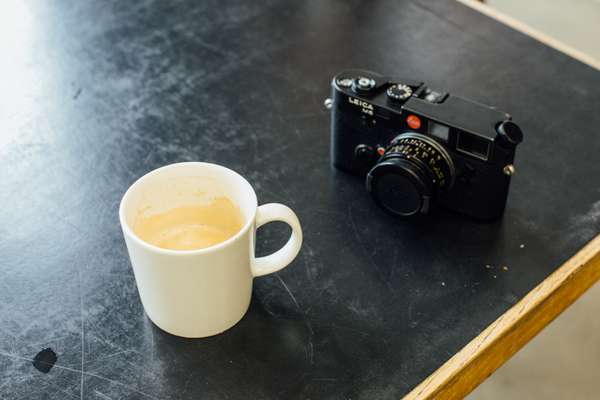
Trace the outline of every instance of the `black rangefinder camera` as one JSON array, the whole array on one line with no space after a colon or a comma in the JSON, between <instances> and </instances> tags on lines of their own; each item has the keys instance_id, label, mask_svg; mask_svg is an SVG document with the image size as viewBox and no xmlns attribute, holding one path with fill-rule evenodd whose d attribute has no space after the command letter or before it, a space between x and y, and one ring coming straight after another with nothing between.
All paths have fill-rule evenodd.
<instances>
[{"instance_id":1,"label":"black rangefinder camera","mask_svg":"<svg viewBox=\"0 0 600 400\"><path fill-rule=\"evenodd\" d=\"M326 106L331 108L331 154L333 163L336 167L362 177L366 177L366 188L381 207L392 214L405 217L428 213L433 203L477 219L490 220L502 216L505 207L511 175L516 171L513 164L516 148L523 138L521 130L511 119L510 115L485 105L430 88L425 83L389 77L367 71L349 70L336 75L332 82L332 98L326 101Z\"/></svg>"}]
</instances>

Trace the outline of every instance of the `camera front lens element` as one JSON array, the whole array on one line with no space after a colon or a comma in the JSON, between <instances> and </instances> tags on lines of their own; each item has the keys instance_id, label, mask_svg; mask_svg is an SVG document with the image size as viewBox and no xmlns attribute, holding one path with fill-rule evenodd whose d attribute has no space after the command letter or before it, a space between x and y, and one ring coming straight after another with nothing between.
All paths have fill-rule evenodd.
<instances>
[{"instance_id":1,"label":"camera front lens element","mask_svg":"<svg viewBox=\"0 0 600 400\"><path fill-rule=\"evenodd\" d=\"M428 205L433 189L429 179L427 179L426 173L416 165L400 158L395 157L379 163L367 174L367 189L371 194L376 202L378 204L387 211L395 215L406 217L414 215L422 211L428 211L423 207Z\"/></svg>"},{"instance_id":2,"label":"camera front lens element","mask_svg":"<svg viewBox=\"0 0 600 400\"><path fill-rule=\"evenodd\" d=\"M377 204L392 214L405 217L428 212L430 200L439 191L448 190L454 183L455 169L452 159L443 146L430 137L417 133L405 133L396 137L374 167L368 172L366 182L367 188Z\"/></svg>"}]
</instances>

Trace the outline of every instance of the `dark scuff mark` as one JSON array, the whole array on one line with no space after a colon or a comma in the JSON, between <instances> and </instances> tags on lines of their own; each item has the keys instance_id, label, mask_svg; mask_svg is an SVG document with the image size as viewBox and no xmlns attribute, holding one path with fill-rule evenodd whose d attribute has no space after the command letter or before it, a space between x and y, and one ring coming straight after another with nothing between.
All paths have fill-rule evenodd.
<instances>
[{"instance_id":1,"label":"dark scuff mark","mask_svg":"<svg viewBox=\"0 0 600 400\"><path fill-rule=\"evenodd\" d=\"M45 348L35 355L32 363L35 368L41 372L48 373L54 365L57 360L57 356L55 352L50 348Z\"/></svg>"},{"instance_id":2,"label":"dark scuff mark","mask_svg":"<svg viewBox=\"0 0 600 400\"><path fill-rule=\"evenodd\" d=\"M76 101L78 97L79 97L82 92L82 88L78 88L78 89L73 96L74 101L75 99Z\"/></svg>"}]
</instances>

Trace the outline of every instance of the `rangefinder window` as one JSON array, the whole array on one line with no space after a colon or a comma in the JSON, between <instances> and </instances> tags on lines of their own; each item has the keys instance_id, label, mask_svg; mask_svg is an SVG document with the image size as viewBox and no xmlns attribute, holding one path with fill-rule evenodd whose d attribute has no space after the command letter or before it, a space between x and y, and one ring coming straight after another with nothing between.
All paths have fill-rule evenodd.
<instances>
[{"instance_id":1,"label":"rangefinder window","mask_svg":"<svg viewBox=\"0 0 600 400\"><path fill-rule=\"evenodd\" d=\"M484 139L469 133L465 132L459 132L457 144L457 150L483 160L487 161L489 157L489 151L490 145L488 141Z\"/></svg>"},{"instance_id":2,"label":"rangefinder window","mask_svg":"<svg viewBox=\"0 0 600 400\"><path fill-rule=\"evenodd\" d=\"M429 121L429 134L445 142L448 142L449 132L449 127L439 124L433 121Z\"/></svg>"}]
</instances>

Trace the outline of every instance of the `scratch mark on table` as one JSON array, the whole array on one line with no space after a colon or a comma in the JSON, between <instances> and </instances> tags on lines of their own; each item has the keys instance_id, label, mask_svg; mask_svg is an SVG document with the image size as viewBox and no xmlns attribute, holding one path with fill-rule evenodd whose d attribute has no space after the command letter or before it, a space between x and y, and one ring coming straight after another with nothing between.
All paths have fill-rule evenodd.
<instances>
[{"instance_id":1,"label":"scratch mark on table","mask_svg":"<svg viewBox=\"0 0 600 400\"><path fill-rule=\"evenodd\" d=\"M309 338L307 349L308 361L309 359L310 364L314 364L314 348L313 343L311 338ZM312 335L311 336L312 338Z\"/></svg>"},{"instance_id":2,"label":"scratch mark on table","mask_svg":"<svg viewBox=\"0 0 600 400\"><path fill-rule=\"evenodd\" d=\"M82 372L82 375L85 375L93 377L104 380L117 385L125 388L146 397L156 400L160 400L160 399L156 397L136 389L130 386L103 376L92 373L86 372Z\"/></svg>"},{"instance_id":3,"label":"scratch mark on table","mask_svg":"<svg viewBox=\"0 0 600 400\"><path fill-rule=\"evenodd\" d=\"M36 319L32 319L25 327L21 329L18 335L20 337L26 336L26 334L34 325L38 324L38 320Z\"/></svg>"},{"instance_id":4,"label":"scratch mark on table","mask_svg":"<svg viewBox=\"0 0 600 400\"><path fill-rule=\"evenodd\" d=\"M365 245L359 234L352 212L352 204L348 204L347 213L351 228L357 243L360 248L364 254L365 257L368 261L373 267L375 272L379 278L392 292L396 293L396 289L390 282L390 278L383 274L378 265L374 260L376 255L376 249L371 253ZM390 267L394 269L394 266Z\"/></svg>"},{"instance_id":5,"label":"scratch mark on table","mask_svg":"<svg viewBox=\"0 0 600 400\"><path fill-rule=\"evenodd\" d=\"M26 381L31 378L35 377L36 376L32 374L28 374L23 376L11 378L12 379L7 379L2 383L0 385L0 389L10 384L20 383ZM4 355L6 354L1 354Z\"/></svg>"},{"instance_id":6,"label":"scratch mark on table","mask_svg":"<svg viewBox=\"0 0 600 400\"><path fill-rule=\"evenodd\" d=\"M304 322L309 332L307 347L307 357L311 365L314 363L314 350L313 341L314 331L310 322L306 314L302 309L299 304L292 292L284 281L277 272L275 275L278 279L291 298L299 312L302 312Z\"/></svg>"},{"instance_id":7,"label":"scratch mark on table","mask_svg":"<svg viewBox=\"0 0 600 400\"><path fill-rule=\"evenodd\" d=\"M45 381L46 385L48 385L61 392L62 393L66 394L68 397L77 399L77 396L73 395L75 394L70 393L65 390L54 384L50 381Z\"/></svg>"},{"instance_id":8,"label":"scratch mark on table","mask_svg":"<svg viewBox=\"0 0 600 400\"><path fill-rule=\"evenodd\" d=\"M348 219L350 223L352 230L353 233L357 242L362 246L362 241L359 234L353 218L351 204L348 204L348 209L347 207L348 213Z\"/></svg>"},{"instance_id":9,"label":"scratch mark on table","mask_svg":"<svg viewBox=\"0 0 600 400\"><path fill-rule=\"evenodd\" d=\"M120 351L127 351L131 352L136 353L142 356L145 356L145 354L139 351L132 348L126 349L109 340L101 334L99 330L97 325L88 321L88 324L92 325L95 329L93 329L94 333L90 333L90 338L94 338L103 343L107 345Z\"/></svg>"},{"instance_id":10,"label":"scratch mark on table","mask_svg":"<svg viewBox=\"0 0 600 400\"><path fill-rule=\"evenodd\" d=\"M27 346L37 346L41 344L45 344L44 345L52 342L56 342L64 339L68 337L69 336L59 336L61 337L56 337L48 339L43 341L31 343L27 343Z\"/></svg>"},{"instance_id":11,"label":"scratch mark on table","mask_svg":"<svg viewBox=\"0 0 600 400\"><path fill-rule=\"evenodd\" d=\"M104 356L97 358L89 360L86 360L86 364L94 363L99 361L103 361L110 358L126 353L136 353L136 351L132 350L120 350L120 351Z\"/></svg>"},{"instance_id":12,"label":"scratch mark on table","mask_svg":"<svg viewBox=\"0 0 600 400\"><path fill-rule=\"evenodd\" d=\"M331 323L326 326L329 326L335 329L341 329L357 333L363 336L369 336L370 334L369 332L360 330L353 327L346 326L333 323Z\"/></svg>"},{"instance_id":13,"label":"scratch mark on table","mask_svg":"<svg viewBox=\"0 0 600 400\"><path fill-rule=\"evenodd\" d=\"M393 259L393 261L390 270L388 281L392 281L394 274L395 271L398 267L399 254L399 250L397 246L395 246L393 254L394 254Z\"/></svg>"},{"instance_id":14,"label":"scratch mark on table","mask_svg":"<svg viewBox=\"0 0 600 400\"><path fill-rule=\"evenodd\" d=\"M79 291L80 306L81 330L81 369L80 392L80 399L83 400L84 398L84 384L85 350L85 330L84 317L83 294L83 287L81 279L81 266L78 266L77 271Z\"/></svg>"},{"instance_id":15,"label":"scratch mark on table","mask_svg":"<svg viewBox=\"0 0 600 400\"><path fill-rule=\"evenodd\" d=\"M284 281L280 276L280 275L276 273L276 276L280 282L291 298L295 305L299 311L302 311L295 297L292 292Z\"/></svg>"},{"instance_id":16,"label":"scratch mark on table","mask_svg":"<svg viewBox=\"0 0 600 400\"><path fill-rule=\"evenodd\" d=\"M112 398L111 398L105 394L97 390L94 390L94 392L97 396L102 398L105 399L112 400Z\"/></svg>"},{"instance_id":17,"label":"scratch mark on table","mask_svg":"<svg viewBox=\"0 0 600 400\"><path fill-rule=\"evenodd\" d=\"M150 347L151 345L151 351L152 357L151 355L151 360L154 361L156 357L156 353L155 340L154 335L152 331L150 331L150 336L151 342Z\"/></svg>"},{"instance_id":18,"label":"scratch mark on table","mask_svg":"<svg viewBox=\"0 0 600 400\"><path fill-rule=\"evenodd\" d=\"M87 376L92 377L106 381L122 387L146 397L155 400L160 400L160 399L147 393L143 392L123 383L97 374L76 369L54 364L54 368L60 369L72 372L79 373L83 376ZM24 357L14 354L7 353L0 351L0 355L15 359L23 360L24 361L33 362L33 359L26 357Z\"/></svg>"},{"instance_id":19,"label":"scratch mark on table","mask_svg":"<svg viewBox=\"0 0 600 400\"><path fill-rule=\"evenodd\" d=\"M2 332L12 337L13 339L20 340L20 337L16 335L11 332L0 326L0 332Z\"/></svg>"},{"instance_id":20,"label":"scratch mark on table","mask_svg":"<svg viewBox=\"0 0 600 400\"><path fill-rule=\"evenodd\" d=\"M259 164L267 160L276 155L284 152L288 149L294 145L292 144L283 144L272 149L262 157L258 157L254 162L255 164Z\"/></svg>"},{"instance_id":21,"label":"scratch mark on table","mask_svg":"<svg viewBox=\"0 0 600 400\"><path fill-rule=\"evenodd\" d=\"M149 160L154 154L154 149L151 149L147 154L146 156L141 163L142 165L146 165Z\"/></svg>"}]
</instances>

